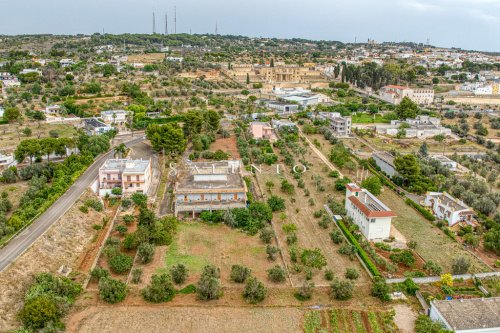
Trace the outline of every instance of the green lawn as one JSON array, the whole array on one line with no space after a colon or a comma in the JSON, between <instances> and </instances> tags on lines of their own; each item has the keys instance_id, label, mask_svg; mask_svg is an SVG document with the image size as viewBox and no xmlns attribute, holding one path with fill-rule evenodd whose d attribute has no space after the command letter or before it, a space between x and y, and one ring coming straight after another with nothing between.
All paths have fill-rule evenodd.
<instances>
[{"instance_id":1,"label":"green lawn","mask_svg":"<svg viewBox=\"0 0 500 333\"><path fill-rule=\"evenodd\" d=\"M375 115L375 120L372 115L365 113L358 113L354 115L352 115L352 123L356 124L356 123L360 124L375 123L390 123L390 121L384 118L382 115L378 114Z\"/></svg>"}]
</instances>

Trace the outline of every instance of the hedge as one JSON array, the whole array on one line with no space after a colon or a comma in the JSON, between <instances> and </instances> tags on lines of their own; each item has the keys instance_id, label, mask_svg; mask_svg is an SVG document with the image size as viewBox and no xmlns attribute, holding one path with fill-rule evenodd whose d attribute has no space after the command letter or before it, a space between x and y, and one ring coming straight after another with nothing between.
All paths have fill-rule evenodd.
<instances>
[{"instance_id":1,"label":"hedge","mask_svg":"<svg viewBox=\"0 0 500 333\"><path fill-rule=\"evenodd\" d=\"M423 217L432 222L436 220L435 216L423 207L412 200L408 198L405 200L406 204L407 204L411 206L421 213L423 216Z\"/></svg>"},{"instance_id":2,"label":"hedge","mask_svg":"<svg viewBox=\"0 0 500 333\"><path fill-rule=\"evenodd\" d=\"M371 260L367 254L362 248L356 239L348 229L345 225L342 220L337 221L337 222L340 228L344 234L348 239L350 243L354 245L360 257L366 265L368 269L372 274L375 277L381 276L380 272L378 270Z\"/></svg>"}]
</instances>

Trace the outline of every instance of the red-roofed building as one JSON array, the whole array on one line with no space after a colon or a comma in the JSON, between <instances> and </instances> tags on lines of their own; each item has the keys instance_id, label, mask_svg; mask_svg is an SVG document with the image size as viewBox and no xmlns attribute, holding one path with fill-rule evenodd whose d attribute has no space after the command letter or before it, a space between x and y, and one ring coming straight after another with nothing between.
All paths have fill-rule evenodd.
<instances>
[{"instance_id":1,"label":"red-roofed building","mask_svg":"<svg viewBox=\"0 0 500 333\"><path fill-rule=\"evenodd\" d=\"M391 224L392 218L397 216L394 212L367 190L360 187L354 183L350 183L346 185L346 195L345 206L347 213L347 215L353 219L354 223L358 225L363 235L369 240L380 240L387 239L390 235Z\"/></svg>"}]
</instances>

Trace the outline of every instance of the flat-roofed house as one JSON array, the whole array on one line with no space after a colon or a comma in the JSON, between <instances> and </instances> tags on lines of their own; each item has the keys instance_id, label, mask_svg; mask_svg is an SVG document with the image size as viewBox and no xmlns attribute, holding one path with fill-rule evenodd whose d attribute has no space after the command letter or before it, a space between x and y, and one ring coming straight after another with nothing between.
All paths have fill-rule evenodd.
<instances>
[{"instance_id":1,"label":"flat-roofed house","mask_svg":"<svg viewBox=\"0 0 500 333\"><path fill-rule=\"evenodd\" d=\"M350 183L346 185L346 195L345 206L348 216L352 218L355 224L359 226L361 233L369 240L383 240L388 238L390 234L392 218L397 215L388 207L367 190L360 187L354 183Z\"/></svg>"},{"instance_id":2,"label":"flat-roofed house","mask_svg":"<svg viewBox=\"0 0 500 333\"><path fill-rule=\"evenodd\" d=\"M496 333L500 332L500 297L493 297L489 298L480 298L449 300L435 300L431 301L429 315L431 319L444 325L446 329L454 331L456 333Z\"/></svg>"},{"instance_id":3,"label":"flat-roofed house","mask_svg":"<svg viewBox=\"0 0 500 333\"><path fill-rule=\"evenodd\" d=\"M335 135L342 136L347 136L351 135L352 121L351 117L347 116L343 116L338 112L319 112L318 118L329 121L330 125L330 129L332 130Z\"/></svg>"},{"instance_id":4,"label":"flat-roofed house","mask_svg":"<svg viewBox=\"0 0 500 333\"><path fill-rule=\"evenodd\" d=\"M272 126L267 122L251 122L250 125L249 130L252 137L253 138L258 140L263 139L273 142L277 140L277 137Z\"/></svg>"},{"instance_id":5,"label":"flat-roofed house","mask_svg":"<svg viewBox=\"0 0 500 333\"><path fill-rule=\"evenodd\" d=\"M103 121L107 124L111 124L122 125L126 123L128 115L132 112L124 110L108 110L106 111L102 111L101 113L101 117Z\"/></svg>"},{"instance_id":6,"label":"flat-roofed house","mask_svg":"<svg viewBox=\"0 0 500 333\"><path fill-rule=\"evenodd\" d=\"M150 188L152 177L152 167L151 160L110 159L109 158L99 170L99 195L102 196L106 195L107 193L111 194L113 188L121 188L124 195L130 195L136 193L140 193L147 194Z\"/></svg>"},{"instance_id":7,"label":"flat-roofed house","mask_svg":"<svg viewBox=\"0 0 500 333\"><path fill-rule=\"evenodd\" d=\"M228 161L208 162L188 162L178 173L174 188L175 207L173 212L177 216L181 213L188 213L193 215L205 211L210 211L225 210L235 208L242 208L246 207L247 195L247 188L242 173L242 164L240 160L232 160Z\"/></svg>"},{"instance_id":8,"label":"flat-roofed house","mask_svg":"<svg viewBox=\"0 0 500 333\"><path fill-rule=\"evenodd\" d=\"M431 208L435 216L439 219L446 220L450 227L458 223L463 222L471 225L475 225L474 215L474 211L464 203L445 192L427 192L424 205Z\"/></svg>"},{"instance_id":9,"label":"flat-roofed house","mask_svg":"<svg viewBox=\"0 0 500 333\"><path fill-rule=\"evenodd\" d=\"M97 135L105 133L114 129L110 126L100 121L95 118L88 118L83 120L83 124L87 134L92 135Z\"/></svg>"}]
</instances>

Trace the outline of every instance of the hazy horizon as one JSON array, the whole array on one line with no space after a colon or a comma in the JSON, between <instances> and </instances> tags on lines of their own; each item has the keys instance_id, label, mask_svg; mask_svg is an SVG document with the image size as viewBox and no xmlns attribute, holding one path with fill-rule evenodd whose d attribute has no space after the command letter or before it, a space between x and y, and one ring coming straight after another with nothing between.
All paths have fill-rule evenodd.
<instances>
[{"instance_id":1,"label":"hazy horizon","mask_svg":"<svg viewBox=\"0 0 500 333\"><path fill-rule=\"evenodd\" d=\"M156 13L156 32L163 33L165 29L165 13L169 13L169 33L174 33L174 6L177 6L177 32L199 34L214 33L217 21L219 35L242 35L252 37L287 38L302 38L314 40L335 40L343 42L366 42L369 38L381 42L406 42L425 43L428 38L432 45L443 47L456 47L464 49L495 52L500 51L500 39L494 37L494 32L500 31L500 0L339 0L335 1L315 0L293 4L286 0L242 2L223 0L206 1L186 0L180 3L143 0L138 4L131 0L87 0L76 0L71 3L60 0L53 0L49 3L32 0L20 0L14 3L4 4L2 19L0 23L0 35L36 34L59 34L63 35L90 34L104 31L111 34L130 33L152 33L152 12Z\"/></svg>"}]
</instances>

